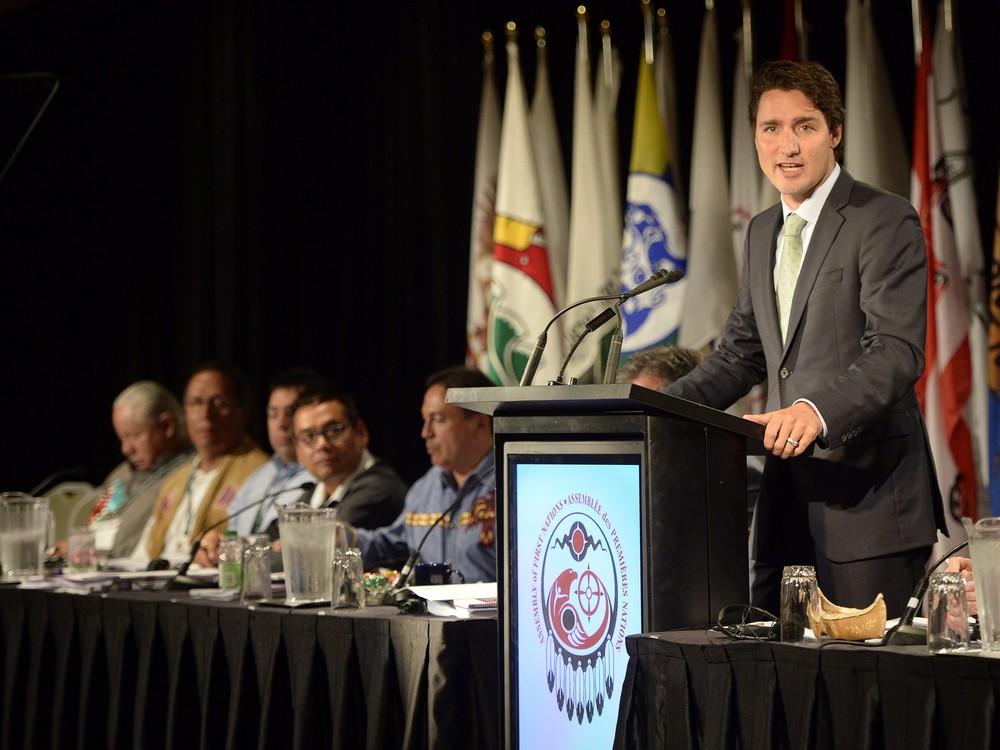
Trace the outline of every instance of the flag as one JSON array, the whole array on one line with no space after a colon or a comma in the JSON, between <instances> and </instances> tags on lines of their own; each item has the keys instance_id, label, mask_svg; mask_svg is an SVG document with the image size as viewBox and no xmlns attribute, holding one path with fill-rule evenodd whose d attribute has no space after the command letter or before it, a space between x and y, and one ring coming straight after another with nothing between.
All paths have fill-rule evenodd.
<instances>
[{"instance_id":1,"label":"flag","mask_svg":"<svg viewBox=\"0 0 1000 750\"><path fill-rule=\"evenodd\" d=\"M607 191L598 149L588 50L586 16L581 13L578 19L578 33L574 91L569 261L567 299L575 302L586 298L615 293L617 266L617 237L613 254L606 247L607 228L605 224ZM578 348L568 353L573 357L567 364L566 373L582 382L603 382L604 367L601 334L587 336L585 326L599 310L590 305L582 305L567 313L566 344L572 346L581 341Z\"/></svg>"},{"instance_id":2,"label":"flag","mask_svg":"<svg viewBox=\"0 0 1000 750\"><path fill-rule=\"evenodd\" d=\"M869 4L860 0L849 0L846 19L847 37L847 61L845 95L845 131L848 135L844 141L844 165L855 178L905 197L909 190L910 169L906 145L894 102L893 95Z\"/></svg>"},{"instance_id":3,"label":"flag","mask_svg":"<svg viewBox=\"0 0 1000 750\"><path fill-rule=\"evenodd\" d=\"M984 490L989 480L988 428L987 319L986 279L984 257L973 178L974 169L969 144L969 128L966 113L966 91L958 43L956 5L952 5L951 28L941 3L938 8L933 57L936 100L941 132L941 144L947 176L954 236L959 262L964 280L969 311L969 341L972 366L972 391L964 412L972 434L980 488ZM980 507L986 507L985 492L981 492Z\"/></svg>"},{"instance_id":4,"label":"flag","mask_svg":"<svg viewBox=\"0 0 1000 750\"><path fill-rule=\"evenodd\" d=\"M620 242L622 230L622 215L623 205L620 182L620 164L618 156L617 102L620 86L620 59L617 48L611 44L610 26L604 21L601 26L601 37L602 45L595 74L594 93L594 118L597 151L600 165L601 185L604 196L602 203L603 210L602 225L605 231L602 243L607 266L611 270L609 281L614 279L620 258Z\"/></svg>"},{"instance_id":5,"label":"flag","mask_svg":"<svg viewBox=\"0 0 1000 750\"><path fill-rule=\"evenodd\" d=\"M661 8L657 10L657 32L654 59L654 77L658 108L666 133L666 140L671 156L669 170L678 206L684 207L683 197L685 193L683 179L684 173L679 146L680 142L680 134L677 115L677 88L674 70L674 55L665 10Z\"/></svg>"},{"instance_id":6,"label":"flag","mask_svg":"<svg viewBox=\"0 0 1000 750\"><path fill-rule=\"evenodd\" d=\"M738 35L734 76L731 126L730 201L730 220L732 235L733 255L738 272L742 268L744 241L749 222L758 211L759 190L761 171L759 167L754 142L754 133L747 120L753 74L752 45L749 35L749 7L745 6L743 11L744 21L743 32Z\"/></svg>"},{"instance_id":7,"label":"flag","mask_svg":"<svg viewBox=\"0 0 1000 750\"><path fill-rule=\"evenodd\" d=\"M970 434L963 415L971 386L971 367L968 337L968 308L965 297L965 289L951 225L947 174L943 167L929 29L925 12L920 20L921 44L914 98L914 119L912 201L919 213L928 253L927 336L925 349L926 365L917 388L926 420L940 488L945 499L945 514L952 540L962 539L965 533L960 520L962 516L977 517L977 479Z\"/></svg>"},{"instance_id":8,"label":"flag","mask_svg":"<svg viewBox=\"0 0 1000 750\"><path fill-rule=\"evenodd\" d=\"M620 276L620 290L625 291L641 283L660 269L687 268L683 229L671 171L672 156L659 108L652 61L652 30L650 21L646 26L646 43L640 55L627 192ZM659 344L676 344L687 278L678 283L662 286L626 301L621 308L625 321L625 335L622 347L622 356Z\"/></svg>"},{"instance_id":9,"label":"flag","mask_svg":"<svg viewBox=\"0 0 1000 750\"><path fill-rule=\"evenodd\" d=\"M745 235L749 222L758 211L761 171L757 160L753 131L747 120L753 73L752 42L750 8L746 4L743 8L743 22L741 32L738 36L734 77L731 133L730 192L730 218L734 264L738 280L742 270ZM749 394L730 408L731 413L741 416L748 413L762 413L766 402L766 382L754 385Z\"/></svg>"},{"instance_id":10,"label":"flag","mask_svg":"<svg viewBox=\"0 0 1000 750\"><path fill-rule=\"evenodd\" d=\"M493 66L493 35L487 32L483 36L484 51L482 88L478 122L470 246L469 275L467 306L466 364L489 373L489 359L487 351L487 328L489 292L493 254L493 238L500 141L500 113Z\"/></svg>"},{"instance_id":11,"label":"flag","mask_svg":"<svg viewBox=\"0 0 1000 750\"><path fill-rule=\"evenodd\" d=\"M535 32L537 61L534 96L532 100L530 116L531 129L544 211L548 253L553 279L556 307L566 304L566 280L568 260L569 200L565 171L549 77L547 46L544 30L539 27Z\"/></svg>"},{"instance_id":12,"label":"flag","mask_svg":"<svg viewBox=\"0 0 1000 750\"><path fill-rule=\"evenodd\" d=\"M517 385L523 373L535 341L555 312L554 291L546 244L543 204L530 133L527 100L520 66L518 45L514 38L507 40L508 72L501 129L494 238L494 261L492 265L488 330L489 375L494 382L504 385ZM536 380L556 376L562 345L557 332L550 332L547 348L536 373Z\"/></svg>"},{"instance_id":13,"label":"flag","mask_svg":"<svg viewBox=\"0 0 1000 750\"><path fill-rule=\"evenodd\" d=\"M678 342L680 346L701 350L711 345L718 336L735 300L738 287L736 269L729 226L728 184L716 20L714 9L707 9L703 25L696 91L689 201L690 215L689 248L687 268L687 287Z\"/></svg>"},{"instance_id":14,"label":"flag","mask_svg":"<svg viewBox=\"0 0 1000 750\"><path fill-rule=\"evenodd\" d=\"M1000 180L998 180L997 203L995 215L992 263L993 273L990 290L989 355L988 363L989 389L989 472L990 511L993 516L1000 516Z\"/></svg>"},{"instance_id":15,"label":"flag","mask_svg":"<svg viewBox=\"0 0 1000 750\"><path fill-rule=\"evenodd\" d=\"M780 59L799 62L807 60L807 56L803 54L804 48L804 39L800 27L801 9L800 0L784 0L782 23L782 33L780 53Z\"/></svg>"}]
</instances>

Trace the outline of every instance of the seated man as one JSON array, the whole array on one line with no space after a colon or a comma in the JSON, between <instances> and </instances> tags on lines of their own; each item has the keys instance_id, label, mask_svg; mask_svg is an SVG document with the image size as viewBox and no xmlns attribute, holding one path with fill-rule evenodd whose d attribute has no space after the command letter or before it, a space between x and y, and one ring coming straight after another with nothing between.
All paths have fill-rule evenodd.
<instances>
[{"instance_id":1,"label":"seated man","mask_svg":"<svg viewBox=\"0 0 1000 750\"><path fill-rule=\"evenodd\" d=\"M213 361L197 369L188 381L183 402L189 433L196 452L194 457L167 476L157 500L153 515L145 529L143 541L132 556L143 553L147 561L161 557L174 564L187 562L191 546L202 533L225 521L230 503L246 478L267 461L267 455L247 434L249 390L245 377L237 368Z\"/></svg>"},{"instance_id":2,"label":"seated man","mask_svg":"<svg viewBox=\"0 0 1000 750\"><path fill-rule=\"evenodd\" d=\"M266 416L268 440L274 452L269 461L254 472L242 485L228 509L230 520L227 526L242 536L264 533L277 517L276 506L299 500L303 496L302 485L316 480L297 459L292 434L292 405L305 391L319 388L325 381L319 374L309 368L294 368L277 374L269 384ZM208 565L216 565L218 560L218 546L222 530L210 530L202 540Z\"/></svg>"},{"instance_id":3,"label":"seated man","mask_svg":"<svg viewBox=\"0 0 1000 750\"><path fill-rule=\"evenodd\" d=\"M371 530L347 527L349 545L360 547L366 566L404 559L419 548L422 559L431 562L450 562L467 582L496 581L495 518L495 498L496 484L491 416L445 403L448 388L488 387L494 385L481 371L460 366L439 371L428 378L421 411L423 424L421 432L432 466L407 492L402 511L390 525Z\"/></svg>"},{"instance_id":4,"label":"seated man","mask_svg":"<svg viewBox=\"0 0 1000 750\"><path fill-rule=\"evenodd\" d=\"M633 353L618 370L617 379L619 383L633 383L654 390L661 391L678 379L692 370L703 358L696 350L669 346L656 346Z\"/></svg>"},{"instance_id":5,"label":"seated man","mask_svg":"<svg viewBox=\"0 0 1000 750\"><path fill-rule=\"evenodd\" d=\"M87 522L95 531L97 549L108 558L124 558L132 553L153 510L155 500L167 475L192 455L181 406L176 397L162 385L150 380L143 380L126 387L114 400L112 408L112 425L121 445L121 453L126 459L112 470L101 485ZM65 554L65 541L57 544L57 551Z\"/></svg>"},{"instance_id":6,"label":"seated man","mask_svg":"<svg viewBox=\"0 0 1000 750\"><path fill-rule=\"evenodd\" d=\"M353 399L349 394L329 387L305 393L293 406L293 434L298 458L311 474L320 480L309 501L313 507L336 507L338 519L353 526L371 529L390 524L403 508L403 501L408 489L406 484L389 464L368 451L369 431Z\"/></svg>"}]
</instances>

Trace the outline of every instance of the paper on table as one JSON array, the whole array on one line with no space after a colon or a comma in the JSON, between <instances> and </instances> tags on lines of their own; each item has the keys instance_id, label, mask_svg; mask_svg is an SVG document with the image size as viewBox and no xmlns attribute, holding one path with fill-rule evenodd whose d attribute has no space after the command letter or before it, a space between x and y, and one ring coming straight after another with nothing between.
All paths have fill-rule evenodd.
<instances>
[{"instance_id":1,"label":"paper on table","mask_svg":"<svg viewBox=\"0 0 1000 750\"><path fill-rule=\"evenodd\" d=\"M409 586L408 590L414 594L428 601L451 601L481 599L495 599L497 595L497 586L495 582L488 583L450 584Z\"/></svg>"}]
</instances>

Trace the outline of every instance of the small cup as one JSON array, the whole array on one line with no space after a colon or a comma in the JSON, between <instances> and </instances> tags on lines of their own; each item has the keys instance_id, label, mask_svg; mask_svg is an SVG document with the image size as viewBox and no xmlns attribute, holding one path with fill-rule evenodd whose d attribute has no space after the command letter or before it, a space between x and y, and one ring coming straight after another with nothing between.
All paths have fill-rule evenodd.
<instances>
[{"instance_id":1,"label":"small cup","mask_svg":"<svg viewBox=\"0 0 1000 750\"><path fill-rule=\"evenodd\" d=\"M333 590L331 603L332 609L343 608L364 608L366 603L366 593L363 564L359 548L349 548L345 550L339 549L335 551L332 572Z\"/></svg>"},{"instance_id":2,"label":"small cup","mask_svg":"<svg viewBox=\"0 0 1000 750\"><path fill-rule=\"evenodd\" d=\"M927 606L928 610L927 640L928 650L932 653L942 653L967 650L970 645L970 638L967 601L964 578L958 572L938 572L931 575L928 589Z\"/></svg>"},{"instance_id":3,"label":"small cup","mask_svg":"<svg viewBox=\"0 0 1000 750\"><path fill-rule=\"evenodd\" d=\"M781 586L780 617L781 641L794 643L804 641L805 631L810 621L809 616L811 611L815 616L819 609L819 592L814 566L796 565L784 567Z\"/></svg>"},{"instance_id":4,"label":"small cup","mask_svg":"<svg viewBox=\"0 0 1000 750\"><path fill-rule=\"evenodd\" d=\"M271 564L270 555L271 551L270 538L265 534L250 536L243 550L241 585L241 602L246 604L268 599L272 597Z\"/></svg>"},{"instance_id":5,"label":"small cup","mask_svg":"<svg viewBox=\"0 0 1000 750\"><path fill-rule=\"evenodd\" d=\"M93 528L85 526L71 528L68 537L67 563L70 572L76 574L97 572L98 568L98 557L96 543L96 535Z\"/></svg>"}]
</instances>

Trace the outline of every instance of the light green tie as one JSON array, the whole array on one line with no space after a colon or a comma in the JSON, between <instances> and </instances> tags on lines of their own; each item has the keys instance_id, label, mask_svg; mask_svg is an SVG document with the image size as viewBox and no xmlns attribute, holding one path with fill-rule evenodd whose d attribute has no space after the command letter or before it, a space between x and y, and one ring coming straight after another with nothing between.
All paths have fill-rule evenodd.
<instances>
[{"instance_id":1,"label":"light green tie","mask_svg":"<svg viewBox=\"0 0 1000 750\"><path fill-rule=\"evenodd\" d=\"M804 251L801 237L801 233L807 221L792 212L785 221L782 255L778 274L777 297L777 303L782 341L786 339L790 310Z\"/></svg>"}]
</instances>

